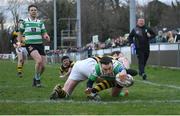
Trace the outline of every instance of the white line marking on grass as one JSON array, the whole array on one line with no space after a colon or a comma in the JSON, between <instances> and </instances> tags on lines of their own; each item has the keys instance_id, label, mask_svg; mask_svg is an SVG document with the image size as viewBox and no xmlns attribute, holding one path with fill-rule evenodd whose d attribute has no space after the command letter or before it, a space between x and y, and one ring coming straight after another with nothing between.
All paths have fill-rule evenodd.
<instances>
[{"instance_id":1,"label":"white line marking on grass","mask_svg":"<svg viewBox=\"0 0 180 116\"><path fill-rule=\"evenodd\" d=\"M110 103L115 104L119 104L134 103L180 103L180 100L133 100L117 101L83 101L67 100L58 100L54 101L50 100L0 100L0 103L21 103L32 104L43 103L41 104L46 103L50 104L54 103L52 104L57 103L68 103L83 104L95 104L93 103L102 104L108 104Z\"/></svg>"},{"instance_id":2,"label":"white line marking on grass","mask_svg":"<svg viewBox=\"0 0 180 116\"><path fill-rule=\"evenodd\" d=\"M0 89L10 88L14 87L15 88L24 88L29 86L18 86L14 85L12 86L6 85L4 86L0 86Z\"/></svg>"},{"instance_id":3,"label":"white line marking on grass","mask_svg":"<svg viewBox=\"0 0 180 116\"><path fill-rule=\"evenodd\" d=\"M180 90L180 87L178 86L166 84L161 84L155 83L148 81L135 80L135 81L143 83L152 85L162 87L166 87Z\"/></svg>"}]
</instances>

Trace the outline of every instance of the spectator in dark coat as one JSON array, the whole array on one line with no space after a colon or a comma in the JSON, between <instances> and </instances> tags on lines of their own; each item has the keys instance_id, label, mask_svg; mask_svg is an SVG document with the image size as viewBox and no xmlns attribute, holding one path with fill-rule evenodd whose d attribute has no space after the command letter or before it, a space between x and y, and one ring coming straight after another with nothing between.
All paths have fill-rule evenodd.
<instances>
[{"instance_id":1,"label":"spectator in dark coat","mask_svg":"<svg viewBox=\"0 0 180 116\"><path fill-rule=\"evenodd\" d=\"M140 18L137 20L137 24L136 26L131 32L129 35L128 39L131 46L134 46L135 44L136 52L136 53L138 60L139 75L142 76L143 80L146 80L147 76L145 72L145 67L149 56L150 50L149 40L153 38L155 38L156 35L155 34L149 27L145 26L145 22L144 18Z\"/></svg>"}]
</instances>

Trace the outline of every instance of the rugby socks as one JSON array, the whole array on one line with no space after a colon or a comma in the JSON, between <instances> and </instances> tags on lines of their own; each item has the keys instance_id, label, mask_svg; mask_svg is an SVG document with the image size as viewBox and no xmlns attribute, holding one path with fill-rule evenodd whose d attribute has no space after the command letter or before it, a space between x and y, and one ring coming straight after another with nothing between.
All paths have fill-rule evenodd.
<instances>
[{"instance_id":1,"label":"rugby socks","mask_svg":"<svg viewBox=\"0 0 180 116\"><path fill-rule=\"evenodd\" d=\"M18 65L17 68L17 70L18 74L22 74L22 70L23 66L22 65Z\"/></svg>"},{"instance_id":2,"label":"rugby socks","mask_svg":"<svg viewBox=\"0 0 180 116\"><path fill-rule=\"evenodd\" d=\"M36 73L35 76L35 80L40 80L40 73Z\"/></svg>"},{"instance_id":3,"label":"rugby socks","mask_svg":"<svg viewBox=\"0 0 180 116\"><path fill-rule=\"evenodd\" d=\"M55 86L54 91L56 91L58 94L59 98L66 98L68 95L61 87L59 84Z\"/></svg>"},{"instance_id":4,"label":"rugby socks","mask_svg":"<svg viewBox=\"0 0 180 116\"><path fill-rule=\"evenodd\" d=\"M41 87L40 74L41 73L35 73L35 75L33 79L33 83L32 86Z\"/></svg>"},{"instance_id":5,"label":"rugby socks","mask_svg":"<svg viewBox=\"0 0 180 116\"><path fill-rule=\"evenodd\" d=\"M94 93L102 91L106 89L107 89L111 88L115 86L115 83L112 81L103 80L103 81L99 83L94 87L92 89L93 94Z\"/></svg>"}]
</instances>

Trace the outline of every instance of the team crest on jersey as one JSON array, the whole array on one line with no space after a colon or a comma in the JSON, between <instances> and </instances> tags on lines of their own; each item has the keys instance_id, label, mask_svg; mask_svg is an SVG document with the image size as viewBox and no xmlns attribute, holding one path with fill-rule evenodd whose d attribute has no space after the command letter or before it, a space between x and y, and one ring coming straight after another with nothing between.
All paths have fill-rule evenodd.
<instances>
[{"instance_id":1,"label":"team crest on jersey","mask_svg":"<svg viewBox=\"0 0 180 116\"><path fill-rule=\"evenodd\" d=\"M136 30L136 34L139 34L140 33L139 30Z\"/></svg>"},{"instance_id":2,"label":"team crest on jersey","mask_svg":"<svg viewBox=\"0 0 180 116\"><path fill-rule=\"evenodd\" d=\"M148 31L146 28L145 30L146 34Z\"/></svg>"},{"instance_id":3,"label":"team crest on jersey","mask_svg":"<svg viewBox=\"0 0 180 116\"><path fill-rule=\"evenodd\" d=\"M36 32L36 28L31 28L32 33L33 32Z\"/></svg>"}]
</instances>

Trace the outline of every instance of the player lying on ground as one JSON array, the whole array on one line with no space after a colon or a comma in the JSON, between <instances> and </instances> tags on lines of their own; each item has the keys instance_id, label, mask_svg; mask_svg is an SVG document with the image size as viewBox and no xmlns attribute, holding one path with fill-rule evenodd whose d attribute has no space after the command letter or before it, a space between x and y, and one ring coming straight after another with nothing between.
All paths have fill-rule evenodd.
<instances>
[{"instance_id":1,"label":"player lying on ground","mask_svg":"<svg viewBox=\"0 0 180 116\"><path fill-rule=\"evenodd\" d=\"M113 51L115 52L112 52L111 56L108 57L111 57L115 60L117 60L121 62L121 64L122 62L126 70L127 74L131 74L129 75L128 76L128 77L132 76L136 76L137 75L137 71L131 68L130 67L130 63L127 57L125 57L125 56L122 52L118 51ZM100 91L106 89L108 89L107 86L108 84L104 82L105 83L99 83L98 86L95 87L99 88ZM124 92L126 92L121 94L123 94L128 95L129 91L128 92L128 87L127 89L126 87ZM98 58L100 59L102 57L98 56L100 57L95 57ZM110 89L111 87L108 86ZM118 92L119 91L115 92L118 93Z\"/></svg>"},{"instance_id":2,"label":"player lying on ground","mask_svg":"<svg viewBox=\"0 0 180 116\"><path fill-rule=\"evenodd\" d=\"M105 68L100 66L103 65L103 62L100 62L103 61L104 59L107 60L107 59L111 62L112 62L111 58L107 57L102 57L101 59L99 63L98 61L93 58L89 58L81 61L77 61L73 67L69 77L65 83L63 88L61 88L61 86L59 84L55 86L52 93L50 97L50 99L54 99L63 98L67 97L71 95L74 89L78 84L78 83L91 77L91 76L94 72L97 64L98 66L99 64L101 70L99 71L103 71L107 69L103 69ZM116 62L118 62L119 70L120 71L124 70L126 72L124 69L123 65L119 62L117 60ZM113 66L117 65L117 63L115 63ZM111 64L112 66L112 63Z\"/></svg>"},{"instance_id":3,"label":"player lying on ground","mask_svg":"<svg viewBox=\"0 0 180 116\"><path fill-rule=\"evenodd\" d=\"M62 63L60 67L60 76L58 76L62 79L67 79L70 73L75 62L71 60L70 59L68 56L63 56L61 60L61 64ZM127 58L126 58L122 52L118 51L113 51L115 52L112 52L111 56L108 57L111 57L116 60L120 60L118 61L122 62L126 69L127 73L133 76L136 76L137 75L137 71L133 69L130 69L130 63ZM98 61L103 57L101 56L97 56L92 58L96 59Z\"/></svg>"},{"instance_id":4,"label":"player lying on ground","mask_svg":"<svg viewBox=\"0 0 180 116\"><path fill-rule=\"evenodd\" d=\"M117 73L116 77L109 77L109 79L105 79L100 82L93 87L94 88L89 88L89 87L85 90L85 94L87 94L88 99L93 100L99 100L101 99L99 95L97 94L100 92L107 89L112 88L112 96L115 97L119 96L119 95L123 96L126 95L126 97L129 93L127 87L129 87L133 85L134 81L133 82L133 77L131 75L127 74L127 75L123 72L118 74ZM124 87L125 89L125 90L123 93L122 90Z\"/></svg>"},{"instance_id":5,"label":"player lying on ground","mask_svg":"<svg viewBox=\"0 0 180 116\"><path fill-rule=\"evenodd\" d=\"M112 89L112 96L118 96L121 91L123 87L132 85L133 83L132 77L127 75L126 71L123 66L119 61L115 60L111 60L110 58L106 57L105 57L100 60L101 65L99 63L95 65L95 71L88 77L87 88L85 91L85 93L89 95L87 96L91 99L97 98L97 92L99 92L105 89L113 88ZM99 77L103 79L103 81L99 83L93 88L93 83L97 80L95 79L99 78ZM129 81L130 80L132 81Z\"/></svg>"},{"instance_id":6,"label":"player lying on ground","mask_svg":"<svg viewBox=\"0 0 180 116\"><path fill-rule=\"evenodd\" d=\"M59 84L55 86L52 93L50 97L50 99L54 99L63 98L70 96L75 88L79 83L80 82L86 80L91 73L93 72L95 64L97 64L97 61L93 58L86 58L88 59L78 61L75 63L68 78L65 83L63 88L61 88L61 86Z\"/></svg>"}]
</instances>

